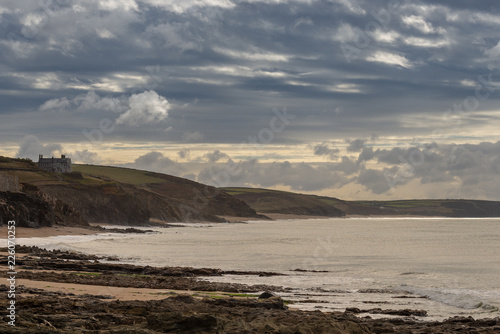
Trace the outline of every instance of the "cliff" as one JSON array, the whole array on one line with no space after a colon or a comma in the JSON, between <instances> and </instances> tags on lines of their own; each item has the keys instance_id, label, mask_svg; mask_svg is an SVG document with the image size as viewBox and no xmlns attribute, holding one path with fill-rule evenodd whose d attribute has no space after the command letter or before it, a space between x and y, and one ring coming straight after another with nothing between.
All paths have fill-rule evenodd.
<instances>
[{"instance_id":1,"label":"cliff","mask_svg":"<svg viewBox=\"0 0 500 334\"><path fill-rule=\"evenodd\" d=\"M226 193L242 200L258 212L265 213L276 213L314 216L337 217L345 216L345 211L338 207L346 202L336 198L320 196L301 194L289 192L266 189L246 188L222 188Z\"/></svg>"},{"instance_id":2,"label":"cliff","mask_svg":"<svg viewBox=\"0 0 500 334\"><path fill-rule=\"evenodd\" d=\"M426 216L449 217L500 217L500 202L496 201L473 200L437 199L400 200L384 201L346 201L331 197L311 195L266 189L246 188L223 188L225 192L244 201L258 212L267 213L274 213L336 217L346 215L381 216Z\"/></svg>"},{"instance_id":3,"label":"cliff","mask_svg":"<svg viewBox=\"0 0 500 334\"><path fill-rule=\"evenodd\" d=\"M58 225L85 226L91 223L129 225L149 225L152 219L170 222L201 221L223 222L222 216L268 218L257 213L277 213L313 216L340 217L347 215L361 215L384 216L399 215L461 217L500 217L500 202L469 200L413 200L391 201L344 201L336 198L265 189L243 188L228 188L220 189L189 180L164 174L124 168L84 165L73 165L74 172L69 174L58 174L41 171L34 163L24 159L13 159L0 157L0 223L14 219L18 220L18 226L29 226L33 227Z\"/></svg>"},{"instance_id":4,"label":"cliff","mask_svg":"<svg viewBox=\"0 0 500 334\"><path fill-rule=\"evenodd\" d=\"M21 190L21 186L19 183L18 177L15 175L11 175L4 172L0 172L0 191L9 192L20 192Z\"/></svg>"},{"instance_id":5,"label":"cliff","mask_svg":"<svg viewBox=\"0 0 500 334\"><path fill-rule=\"evenodd\" d=\"M1 204L6 215L13 214L11 207L7 212L6 206L13 207L17 200L20 204L18 216L22 220L30 220L36 210L44 212L43 217L33 222L33 226L50 226L57 224L81 225L81 221L92 223L130 225L148 225L152 218L164 221L176 222L189 221L206 221L221 222L225 220L218 216L261 217L243 201L225 193L216 188L185 179L163 174L124 168L83 165L73 165L73 173L65 174L56 174L43 171L29 161L20 159L0 158L0 173L8 173L10 181L17 177L23 194L15 198L10 197L9 203ZM54 218L45 211L47 207L76 215L65 219L56 210ZM47 203L43 209L41 202L37 202L35 198ZM34 208L27 216L25 209Z\"/></svg>"},{"instance_id":6,"label":"cliff","mask_svg":"<svg viewBox=\"0 0 500 334\"><path fill-rule=\"evenodd\" d=\"M43 227L51 227L55 225L82 226L90 226L82 217L79 212L69 205L59 200L51 198L45 194L39 193L35 193L31 194L18 192L0 192L0 225L6 225L9 220L15 220L18 227L30 227L34 228Z\"/></svg>"}]
</instances>

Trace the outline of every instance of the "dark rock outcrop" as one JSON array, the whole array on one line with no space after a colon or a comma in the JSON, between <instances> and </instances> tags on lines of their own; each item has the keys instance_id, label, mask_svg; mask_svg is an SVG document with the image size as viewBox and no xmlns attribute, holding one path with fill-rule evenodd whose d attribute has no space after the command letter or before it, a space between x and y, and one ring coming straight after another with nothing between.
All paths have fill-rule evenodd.
<instances>
[{"instance_id":1,"label":"dark rock outcrop","mask_svg":"<svg viewBox=\"0 0 500 334\"><path fill-rule=\"evenodd\" d=\"M137 198L125 192L119 184L108 184L100 186L87 186L59 185L49 185L39 186L40 191L60 200L68 205L74 207L89 223L101 223L123 225L147 225L150 218L150 212L147 207L143 206Z\"/></svg>"},{"instance_id":2,"label":"dark rock outcrop","mask_svg":"<svg viewBox=\"0 0 500 334\"><path fill-rule=\"evenodd\" d=\"M350 308L346 308L346 313L352 313L357 314L361 313L378 314L392 315L405 316L416 316L423 317L427 316L427 311L423 310L403 309L394 310L392 309L386 309L376 308L368 309Z\"/></svg>"},{"instance_id":3,"label":"dark rock outcrop","mask_svg":"<svg viewBox=\"0 0 500 334\"><path fill-rule=\"evenodd\" d=\"M266 291L261 294L260 294L258 298L261 299L268 299L276 296L273 293Z\"/></svg>"},{"instance_id":4,"label":"dark rock outcrop","mask_svg":"<svg viewBox=\"0 0 500 334\"><path fill-rule=\"evenodd\" d=\"M0 224L6 224L10 220L15 220L18 227L30 227L34 228L43 227L50 227L56 225L81 226L88 226L88 224L74 208L61 201L40 193L0 192Z\"/></svg>"},{"instance_id":5,"label":"dark rock outcrop","mask_svg":"<svg viewBox=\"0 0 500 334\"><path fill-rule=\"evenodd\" d=\"M16 327L9 326L4 320L0 324L0 333L181 333L302 333L327 334L410 333L425 333L429 334L458 333L492 334L500 332L500 318L475 320L471 318L446 320L442 322L421 322L408 318L374 319L365 318L361 319L349 314L296 311L282 308L278 301L250 299L197 299L190 296L180 295L154 301L108 301L109 296L89 295L74 296L70 294L50 293L19 287L25 297L21 297L16 301L17 311ZM0 307L5 309L8 301L0 298ZM7 289L5 285L0 287L1 294Z\"/></svg>"}]
</instances>

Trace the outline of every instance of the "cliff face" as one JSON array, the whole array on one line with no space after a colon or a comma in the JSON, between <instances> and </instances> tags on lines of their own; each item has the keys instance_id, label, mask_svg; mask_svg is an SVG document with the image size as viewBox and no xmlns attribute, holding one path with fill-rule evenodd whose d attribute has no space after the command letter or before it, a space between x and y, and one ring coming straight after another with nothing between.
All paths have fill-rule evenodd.
<instances>
[{"instance_id":1,"label":"cliff face","mask_svg":"<svg viewBox=\"0 0 500 334\"><path fill-rule=\"evenodd\" d=\"M194 220L213 220L215 216L220 215L243 217L259 217L255 210L243 201L233 196L229 195L220 189L189 180L182 179L167 175L155 173L149 173L146 175L157 177L162 179L166 182L149 184L148 189L152 192L165 198L172 203L176 203L176 206L181 209L181 214L185 219L190 217Z\"/></svg>"},{"instance_id":2,"label":"cliff face","mask_svg":"<svg viewBox=\"0 0 500 334\"><path fill-rule=\"evenodd\" d=\"M50 227L56 225L81 226L88 226L88 224L74 208L67 204L59 200L54 199L44 194L38 193L30 194L18 192L0 192L0 225L6 225L8 221L15 220L18 227Z\"/></svg>"},{"instance_id":3,"label":"cliff face","mask_svg":"<svg viewBox=\"0 0 500 334\"><path fill-rule=\"evenodd\" d=\"M60 200L80 213L83 218L90 223L95 223L125 225L143 225L149 222L150 212L147 207L142 206L140 202L134 197L118 189L113 189L113 187L99 186L90 186L78 188L66 185L49 185L38 187L42 192Z\"/></svg>"},{"instance_id":4,"label":"cliff face","mask_svg":"<svg viewBox=\"0 0 500 334\"><path fill-rule=\"evenodd\" d=\"M187 221L209 221L218 222L225 221L217 216L219 215L257 217L257 213L244 202L226 194L213 187L206 186L192 181L176 178L176 183L170 182L151 184L136 185L121 183L106 183L101 185L81 186L73 184L57 184L38 186L41 191L55 198L60 199L76 209L88 222L93 223L128 225L145 225L152 218L164 221L176 222Z\"/></svg>"},{"instance_id":5,"label":"cliff face","mask_svg":"<svg viewBox=\"0 0 500 334\"><path fill-rule=\"evenodd\" d=\"M21 187L19 183L18 177L14 175L8 175L10 174L0 172L0 191L20 192L21 191Z\"/></svg>"},{"instance_id":6,"label":"cliff face","mask_svg":"<svg viewBox=\"0 0 500 334\"><path fill-rule=\"evenodd\" d=\"M247 217L260 217L257 213L244 202L222 192L216 188L185 179L163 174L122 168L99 166L73 165L74 174L58 174L41 171L37 166L24 160L4 158L0 160L0 172L8 172L12 179L17 177L21 185L17 184L24 193L23 195L6 195L5 205L2 206L6 219L13 215L33 226L51 226L55 224L81 225L86 222L93 223L127 225L147 225L151 218L172 222L191 221L225 221L218 215L225 215ZM36 213L40 213L40 219L35 219ZM19 202L19 208L15 207Z\"/></svg>"}]
</instances>

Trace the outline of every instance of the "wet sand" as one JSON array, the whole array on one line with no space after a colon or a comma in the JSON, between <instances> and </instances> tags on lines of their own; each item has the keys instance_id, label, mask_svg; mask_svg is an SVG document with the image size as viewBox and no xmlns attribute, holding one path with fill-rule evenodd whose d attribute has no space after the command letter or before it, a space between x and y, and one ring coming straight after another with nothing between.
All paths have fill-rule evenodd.
<instances>
[{"instance_id":1,"label":"wet sand","mask_svg":"<svg viewBox=\"0 0 500 334\"><path fill-rule=\"evenodd\" d=\"M16 238L23 238L44 237L48 237L66 235L92 235L98 233L106 233L93 230L87 228L73 227L61 227L56 227L29 228L25 227L16 227ZM7 236L8 230L9 229L6 226L0 227L0 235Z\"/></svg>"}]
</instances>

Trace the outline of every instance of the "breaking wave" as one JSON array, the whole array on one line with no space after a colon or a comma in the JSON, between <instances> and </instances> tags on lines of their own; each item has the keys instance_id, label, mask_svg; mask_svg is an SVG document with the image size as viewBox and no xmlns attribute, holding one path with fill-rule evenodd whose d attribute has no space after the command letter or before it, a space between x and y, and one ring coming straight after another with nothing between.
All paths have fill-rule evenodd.
<instances>
[{"instance_id":1,"label":"breaking wave","mask_svg":"<svg viewBox=\"0 0 500 334\"><path fill-rule=\"evenodd\" d=\"M480 308L487 311L498 311L497 307L489 304L486 300L488 296L483 296L477 291L462 289L447 289L427 288L423 288L412 286L402 285L399 289L400 291L427 298L434 301L447 305L467 310L478 309Z\"/></svg>"}]
</instances>

